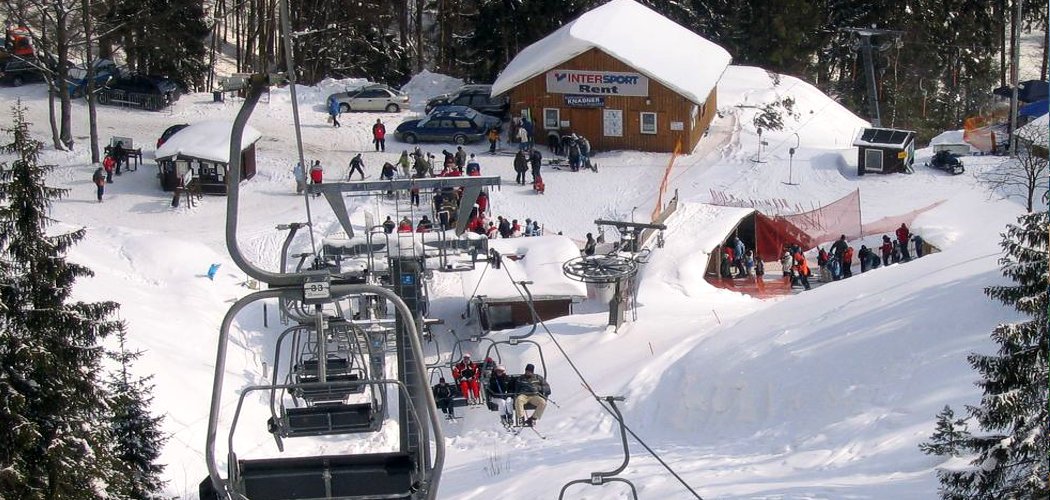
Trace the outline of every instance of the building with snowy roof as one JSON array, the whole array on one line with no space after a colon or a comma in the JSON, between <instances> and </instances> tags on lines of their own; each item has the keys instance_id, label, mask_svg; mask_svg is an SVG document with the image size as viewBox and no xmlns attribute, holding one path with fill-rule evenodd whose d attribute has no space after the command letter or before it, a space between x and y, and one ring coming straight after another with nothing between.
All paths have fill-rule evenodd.
<instances>
[{"instance_id":1,"label":"building with snowy roof","mask_svg":"<svg viewBox=\"0 0 1050 500\"><path fill-rule=\"evenodd\" d=\"M572 304L583 301L587 296L587 290L583 283L569 279L562 272L563 263L580 255L580 250L572 240L565 236L551 235L545 236L488 240L489 249L501 255L500 269L479 268L465 273L462 281L464 296L469 297L471 310L478 314L480 324L484 331L516 327L532 323L532 314L517 282L528 281L537 314L541 321L572 314Z\"/></svg>"},{"instance_id":2,"label":"building with snowy roof","mask_svg":"<svg viewBox=\"0 0 1050 500\"><path fill-rule=\"evenodd\" d=\"M523 50L504 69L492 86L492 95L510 95L512 113L526 117L534 123L534 142L544 144L549 134L575 133L586 137L594 150L622 149L670 152L680 143L683 152L692 152L717 112L717 84L732 59L726 50L633 0L613 0L588 12Z\"/></svg>"},{"instance_id":3,"label":"building with snowy roof","mask_svg":"<svg viewBox=\"0 0 1050 500\"><path fill-rule=\"evenodd\" d=\"M215 194L227 194L226 180L229 173L228 165L230 161L230 141L233 122L215 120L193 124L177 132L164 142L154 153L159 171L161 186L164 191L172 191L179 187L188 187L191 178L199 185L201 192ZM261 133L250 126L245 126L241 141L241 181L252 178L256 174L255 144L261 137Z\"/></svg>"}]
</instances>

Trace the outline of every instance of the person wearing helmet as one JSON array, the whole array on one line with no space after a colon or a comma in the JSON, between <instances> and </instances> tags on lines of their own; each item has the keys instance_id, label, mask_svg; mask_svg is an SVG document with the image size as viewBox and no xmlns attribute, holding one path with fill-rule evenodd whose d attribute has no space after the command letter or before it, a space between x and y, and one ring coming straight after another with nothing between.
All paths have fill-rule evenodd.
<instances>
[{"instance_id":1,"label":"person wearing helmet","mask_svg":"<svg viewBox=\"0 0 1050 500\"><path fill-rule=\"evenodd\" d=\"M504 366L499 365L494 368L488 384L487 391L490 401L497 408L495 408L500 417L501 423L505 426L511 426L513 422L513 416L512 412L513 406L513 379L507 374Z\"/></svg>"},{"instance_id":2,"label":"person wearing helmet","mask_svg":"<svg viewBox=\"0 0 1050 500\"><path fill-rule=\"evenodd\" d=\"M473 405L480 404L480 393L479 370L477 365L472 361L469 353L464 355L460 362L454 366L452 372L460 388L460 394L467 399L469 405Z\"/></svg>"}]
</instances>

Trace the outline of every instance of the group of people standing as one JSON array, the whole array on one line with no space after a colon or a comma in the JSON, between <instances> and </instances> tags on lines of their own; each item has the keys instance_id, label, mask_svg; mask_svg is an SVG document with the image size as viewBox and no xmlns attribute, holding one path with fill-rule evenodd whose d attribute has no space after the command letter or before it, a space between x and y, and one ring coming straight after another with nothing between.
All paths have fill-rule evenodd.
<instances>
[{"instance_id":1,"label":"group of people standing","mask_svg":"<svg viewBox=\"0 0 1050 500\"><path fill-rule=\"evenodd\" d=\"M765 275L764 264L752 249L748 249L738 235L734 235L728 244L723 245L723 254L719 271L720 277L728 279L734 278L738 279L754 277L760 278ZM736 274L732 274L735 268Z\"/></svg>"}]
</instances>

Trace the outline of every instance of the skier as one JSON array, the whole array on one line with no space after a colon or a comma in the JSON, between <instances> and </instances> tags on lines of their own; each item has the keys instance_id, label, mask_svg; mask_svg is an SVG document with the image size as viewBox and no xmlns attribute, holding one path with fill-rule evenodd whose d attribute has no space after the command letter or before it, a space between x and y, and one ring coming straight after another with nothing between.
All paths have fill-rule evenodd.
<instances>
[{"instance_id":1,"label":"skier","mask_svg":"<svg viewBox=\"0 0 1050 500\"><path fill-rule=\"evenodd\" d=\"M382 224L385 234L392 234L396 226L395 222L391 218L391 216L387 216L385 220Z\"/></svg>"},{"instance_id":2,"label":"skier","mask_svg":"<svg viewBox=\"0 0 1050 500\"><path fill-rule=\"evenodd\" d=\"M335 99L330 99L328 105L329 103L329 113L333 126L337 128L341 126L338 120L338 116L341 112L340 105Z\"/></svg>"},{"instance_id":3,"label":"skier","mask_svg":"<svg viewBox=\"0 0 1050 500\"><path fill-rule=\"evenodd\" d=\"M793 275L797 277L802 284L805 290L810 290L811 288L808 278L810 271L805 258L800 249L794 254L793 258L794 260Z\"/></svg>"},{"instance_id":4,"label":"skier","mask_svg":"<svg viewBox=\"0 0 1050 500\"><path fill-rule=\"evenodd\" d=\"M494 127L489 130L487 135L490 145L490 149L489 151L492 155L496 152L498 140L499 140L499 129Z\"/></svg>"},{"instance_id":5,"label":"skier","mask_svg":"<svg viewBox=\"0 0 1050 500\"><path fill-rule=\"evenodd\" d=\"M586 238L586 242L584 248L581 252L586 256L592 256L595 254L596 246L596 242L594 238L592 233L587 233Z\"/></svg>"},{"instance_id":6,"label":"skier","mask_svg":"<svg viewBox=\"0 0 1050 500\"><path fill-rule=\"evenodd\" d=\"M106 183L113 183L113 179L112 177L116 162L115 158L111 155L107 155L103 160L102 164L104 169L106 173Z\"/></svg>"},{"instance_id":7,"label":"skier","mask_svg":"<svg viewBox=\"0 0 1050 500\"><path fill-rule=\"evenodd\" d=\"M296 166L292 170L293 175L296 181L296 193L301 195L306 188L306 172L301 162L297 162Z\"/></svg>"},{"instance_id":8,"label":"skier","mask_svg":"<svg viewBox=\"0 0 1050 500\"><path fill-rule=\"evenodd\" d=\"M534 365L530 363L526 365L524 374L518 376L515 382L515 390L518 394L515 398L515 417L525 426L535 426L542 417L547 403L546 397L550 394L549 386L542 377L534 373ZM535 408L534 413L526 419L524 415L526 404L532 404Z\"/></svg>"},{"instance_id":9,"label":"skier","mask_svg":"<svg viewBox=\"0 0 1050 500\"><path fill-rule=\"evenodd\" d=\"M432 391L434 396L436 405L445 415L446 419L451 420L455 418L453 402L454 392L453 386L447 383L444 377L439 378L439 383L433 387Z\"/></svg>"},{"instance_id":10,"label":"skier","mask_svg":"<svg viewBox=\"0 0 1050 500\"><path fill-rule=\"evenodd\" d=\"M413 232L412 224L408 217L409 216L404 216L402 220L398 223L397 230L398 233L409 233Z\"/></svg>"},{"instance_id":11,"label":"skier","mask_svg":"<svg viewBox=\"0 0 1050 500\"><path fill-rule=\"evenodd\" d=\"M100 203L103 201L103 196L106 182L105 179L104 167L98 167L93 174L92 181L96 188L97 201Z\"/></svg>"},{"instance_id":12,"label":"skier","mask_svg":"<svg viewBox=\"0 0 1050 500\"><path fill-rule=\"evenodd\" d=\"M466 160L467 156L465 151L463 150L462 146L457 146L457 149L454 155L454 160L455 166L461 168L466 165Z\"/></svg>"},{"instance_id":13,"label":"skier","mask_svg":"<svg viewBox=\"0 0 1050 500\"><path fill-rule=\"evenodd\" d=\"M893 251L893 245L888 235L882 235L883 242L880 247L882 259L882 265L887 266L890 264Z\"/></svg>"},{"instance_id":14,"label":"skier","mask_svg":"<svg viewBox=\"0 0 1050 500\"><path fill-rule=\"evenodd\" d=\"M589 142L584 136L579 136L577 140L581 158L581 165L586 168L590 168L596 172L598 170L591 164L590 159L591 147Z\"/></svg>"},{"instance_id":15,"label":"skier","mask_svg":"<svg viewBox=\"0 0 1050 500\"><path fill-rule=\"evenodd\" d=\"M365 179L365 175L363 169L363 161L361 157L361 153L359 153L353 157L349 163L349 172L347 178L349 180L351 180L352 176L355 171L359 173L361 177L361 181Z\"/></svg>"},{"instance_id":16,"label":"skier","mask_svg":"<svg viewBox=\"0 0 1050 500\"><path fill-rule=\"evenodd\" d=\"M427 215L423 215L416 227L416 233L429 233L432 229L432 222Z\"/></svg>"},{"instance_id":17,"label":"skier","mask_svg":"<svg viewBox=\"0 0 1050 500\"><path fill-rule=\"evenodd\" d=\"M481 169L480 165L477 161L475 155L471 152L469 160L466 164L466 176L481 176Z\"/></svg>"},{"instance_id":18,"label":"skier","mask_svg":"<svg viewBox=\"0 0 1050 500\"><path fill-rule=\"evenodd\" d=\"M386 129L381 120L377 118L376 123L372 126L373 140L376 152L385 152L385 139Z\"/></svg>"},{"instance_id":19,"label":"skier","mask_svg":"<svg viewBox=\"0 0 1050 500\"><path fill-rule=\"evenodd\" d=\"M736 278L741 278L749 276L749 275L744 266L743 261L746 251L746 246L738 236L733 236L733 251L734 249L733 258L734 256L733 263L735 265L737 273Z\"/></svg>"},{"instance_id":20,"label":"skier","mask_svg":"<svg viewBox=\"0 0 1050 500\"><path fill-rule=\"evenodd\" d=\"M311 167L310 172L310 176L312 184L322 184L323 178L323 168L319 160L315 160L314 164ZM316 192L314 196L320 196L320 192Z\"/></svg>"},{"instance_id":21,"label":"skier","mask_svg":"<svg viewBox=\"0 0 1050 500\"><path fill-rule=\"evenodd\" d=\"M539 150L534 148L531 152L529 156L529 161L531 168L532 183L535 184L540 177L540 172L542 161L542 155Z\"/></svg>"},{"instance_id":22,"label":"skier","mask_svg":"<svg viewBox=\"0 0 1050 500\"><path fill-rule=\"evenodd\" d=\"M526 155L525 157L524 149L520 149L515 155L514 161L513 163L516 174L516 184L525 185L525 173L528 169Z\"/></svg>"},{"instance_id":23,"label":"skier","mask_svg":"<svg viewBox=\"0 0 1050 500\"><path fill-rule=\"evenodd\" d=\"M852 271L851 269L853 261L854 253L853 247L847 246L843 253L842 258L842 273L844 278L852 277Z\"/></svg>"},{"instance_id":24,"label":"skier","mask_svg":"<svg viewBox=\"0 0 1050 500\"><path fill-rule=\"evenodd\" d=\"M513 412L512 414L514 393L513 386L513 379L507 375L504 366L500 365L495 367L488 383L487 392L491 403L495 405L501 421L505 426L509 426L513 424Z\"/></svg>"},{"instance_id":25,"label":"skier","mask_svg":"<svg viewBox=\"0 0 1050 500\"><path fill-rule=\"evenodd\" d=\"M116 145L112 148L112 155L114 158L116 163L115 168L115 175L121 175L121 170L122 164L125 164L127 160L127 153L123 146L122 141L117 141Z\"/></svg>"},{"instance_id":26,"label":"skier","mask_svg":"<svg viewBox=\"0 0 1050 500\"><path fill-rule=\"evenodd\" d=\"M861 273L868 272L870 265L870 260L873 255L870 249L867 248L866 245L862 245L857 255L859 259L861 267Z\"/></svg>"},{"instance_id":27,"label":"skier","mask_svg":"<svg viewBox=\"0 0 1050 500\"><path fill-rule=\"evenodd\" d=\"M498 219L500 221L498 225L498 229L499 233L502 238L510 238L512 235L512 229L511 224L509 220L500 216Z\"/></svg>"},{"instance_id":28,"label":"skier","mask_svg":"<svg viewBox=\"0 0 1050 500\"><path fill-rule=\"evenodd\" d=\"M380 177L385 180L393 180L395 176L397 171L395 166L389 162L385 162L381 169L381 173Z\"/></svg>"},{"instance_id":29,"label":"skier","mask_svg":"<svg viewBox=\"0 0 1050 500\"><path fill-rule=\"evenodd\" d=\"M918 235L912 235L911 239L915 246L915 250L916 258L921 258L924 254L923 249L924 251L924 241L922 237Z\"/></svg>"},{"instance_id":30,"label":"skier","mask_svg":"<svg viewBox=\"0 0 1050 500\"><path fill-rule=\"evenodd\" d=\"M458 382L462 396L467 398L469 404L473 405L481 403L480 396L480 385L478 377L479 371L477 365L472 361L469 353L465 353L459 363L453 367L452 372Z\"/></svg>"},{"instance_id":31,"label":"skier","mask_svg":"<svg viewBox=\"0 0 1050 500\"><path fill-rule=\"evenodd\" d=\"M581 154L579 146L577 142L574 140L568 145L568 154L570 170L574 172L578 171L580 167L581 163Z\"/></svg>"},{"instance_id":32,"label":"skier","mask_svg":"<svg viewBox=\"0 0 1050 500\"><path fill-rule=\"evenodd\" d=\"M403 151L397 162L398 166L400 167L402 172L405 177L411 177L411 162L410 162L407 150L403 150Z\"/></svg>"},{"instance_id":33,"label":"skier","mask_svg":"<svg viewBox=\"0 0 1050 500\"><path fill-rule=\"evenodd\" d=\"M909 230L903 222L900 227L895 232L902 256L902 260L906 262L911 260L908 249L908 246L910 234Z\"/></svg>"},{"instance_id":34,"label":"skier","mask_svg":"<svg viewBox=\"0 0 1050 500\"><path fill-rule=\"evenodd\" d=\"M833 256L841 259L845 251L848 246L844 233L831 247L831 253Z\"/></svg>"}]
</instances>

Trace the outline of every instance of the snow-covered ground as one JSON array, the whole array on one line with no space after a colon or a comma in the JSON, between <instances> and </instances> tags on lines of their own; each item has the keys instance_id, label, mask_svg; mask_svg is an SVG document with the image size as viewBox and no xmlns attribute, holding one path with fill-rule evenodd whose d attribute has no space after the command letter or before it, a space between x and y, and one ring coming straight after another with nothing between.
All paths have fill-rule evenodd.
<instances>
[{"instance_id":1,"label":"snow-covered ground","mask_svg":"<svg viewBox=\"0 0 1050 500\"><path fill-rule=\"evenodd\" d=\"M915 175L857 176L852 138L865 123L806 83L785 75L776 87L764 69L731 66L719 86L720 117L694 153L677 158L670 181L685 203L669 223L665 244L643 270L637 320L614 333L606 330L606 313L579 314L546 322L554 337L540 333L555 402L538 427L549 439L530 433L508 436L492 412L464 408L465 419L445 427L448 454L439 495L442 499L554 498L565 482L616 468L621 459L617 430L568 365L567 354L598 395L626 395L622 408L628 425L704 498L930 498L935 495L938 458L922 455L915 446L932 432L933 417L946 403L958 408L979 399L965 355L994 349L987 335L995 324L1016 316L983 296L982 287L1005 282L998 271L1000 231L1023 211L1019 203L989 193L969 175L996 166L998 157L967 157L967 175L952 177L920 166L929 151L920 151ZM145 152L145 165L107 185L105 203L95 203L86 143L86 105L74 102L75 152L44 151L43 161L59 165L49 182L72 191L55 205L54 217L69 227L87 226L88 235L71 256L97 273L77 284L77 298L120 301L132 347L146 350L136 367L141 374L155 374L155 411L165 414L164 429L171 437L162 455L171 494L193 499L206 470L203 455L218 327L231 302L247 293L245 278L228 257L223 234L225 198L207 197L196 208L170 208L170 194L160 191L152 154L156 137L170 124L234 118L239 101L213 102L210 93L185 95L173 108L154 113L99 106L100 134L131 137ZM765 301L712 287L703 280L707 249L717 243L708 227L725 221L705 204L712 189L755 200L779 198L804 206L830 202L860 188L865 223L945 201L917 218L911 228L943 251L904 265L895 265L793 296ZM669 154L607 152L597 154L599 173L545 170L546 195L508 183L491 196L494 213L517 219L536 218L549 230L582 240L597 218L645 219L652 210ZM274 89L258 106L249 124L263 134L257 146L258 176L242 185L239 242L256 264L276 270L282 234L275 225L306 220L305 203L310 203L316 237L336 233L339 225L322 199L295 197L291 169L296 157L288 89ZM387 153L370 152L370 126L378 117L391 129L409 114L344 114L341 129L326 125L323 100L347 81L328 81L299 91L305 157L322 160L328 177L344 177L351 154L362 150L369 175L408 147L390 137ZM267 329L258 303L238 316L228 361L224 401L229 405L243 386L264 381L272 365L271 345L280 328L271 303ZM630 464L621 476L634 482L642 498L686 498L689 492L635 441ZM787 119L784 130L764 133L763 163L754 163L759 139L751 123L757 106L785 96L794 96L799 117ZM431 288L435 315L458 325L464 299L460 274L436 273ZM8 107L18 98L29 108L34 132L48 145L46 93L41 85L0 89L0 106ZM244 415L237 451L243 457L272 451L262 403ZM397 435L392 425L377 436L314 440L312 450L330 453L383 448ZM486 173L510 178L512 157L482 154L488 145L472 145ZM416 103L453 85L438 74L409 85ZM615 498L627 496L621 484L601 487L574 486L571 498ZM366 211L381 216L393 212L389 203L371 200L350 205L352 222L361 225ZM525 351L503 355L511 373L536 358ZM203 277L211 263L223 264L214 282ZM793 185L788 185L789 147L800 146L792 161ZM438 345L447 352L450 335L438 326ZM309 238L299 237L292 252L309 250ZM446 144L424 147L437 154Z\"/></svg>"}]
</instances>

